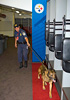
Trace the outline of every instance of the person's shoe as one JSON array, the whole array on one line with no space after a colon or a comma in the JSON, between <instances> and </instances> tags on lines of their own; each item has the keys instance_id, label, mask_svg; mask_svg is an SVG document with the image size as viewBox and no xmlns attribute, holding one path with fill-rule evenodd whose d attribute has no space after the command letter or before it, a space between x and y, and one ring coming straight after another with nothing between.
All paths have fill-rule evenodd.
<instances>
[{"instance_id":1,"label":"person's shoe","mask_svg":"<svg viewBox=\"0 0 70 100\"><path fill-rule=\"evenodd\" d=\"M22 68L23 67L23 63L21 61L20 64L19 68Z\"/></svg>"},{"instance_id":2,"label":"person's shoe","mask_svg":"<svg viewBox=\"0 0 70 100\"><path fill-rule=\"evenodd\" d=\"M24 67L27 68L27 61L24 62Z\"/></svg>"}]
</instances>

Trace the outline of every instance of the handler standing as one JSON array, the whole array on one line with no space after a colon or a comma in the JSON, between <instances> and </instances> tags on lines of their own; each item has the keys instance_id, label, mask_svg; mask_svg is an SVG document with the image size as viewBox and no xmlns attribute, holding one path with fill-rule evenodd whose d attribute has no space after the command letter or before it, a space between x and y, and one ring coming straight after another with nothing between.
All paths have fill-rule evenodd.
<instances>
[{"instance_id":1,"label":"handler standing","mask_svg":"<svg viewBox=\"0 0 70 100\"><path fill-rule=\"evenodd\" d=\"M14 37L15 35L15 48L17 48L17 43L18 45L18 60L20 64L19 68L26 67L27 69L27 60L28 48L30 45L30 44L27 37L26 32L22 29L20 29L19 25L15 24L14 26L15 30ZM24 59L24 67L23 64L23 57Z\"/></svg>"}]
</instances>

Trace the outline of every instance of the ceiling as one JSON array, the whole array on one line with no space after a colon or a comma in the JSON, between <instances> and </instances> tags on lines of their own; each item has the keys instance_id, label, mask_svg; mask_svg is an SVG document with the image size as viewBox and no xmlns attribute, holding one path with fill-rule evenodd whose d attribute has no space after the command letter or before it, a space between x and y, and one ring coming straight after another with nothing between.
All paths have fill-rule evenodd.
<instances>
[{"instance_id":1,"label":"ceiling","mask_svg":"<svg viewBox=\"0 0 70 100\"><path fill-rule=\"evenodd\" d=\"M0 9L3 10L11 12L15 12L13 13L17 14L16 11L19 11L20 14L30 16L32 19L32 12L20 9L11 7L10 6L2 5L0 3ZM19 14L18 13L18 15L19 15Z\"/></svg>"}]
</instances>

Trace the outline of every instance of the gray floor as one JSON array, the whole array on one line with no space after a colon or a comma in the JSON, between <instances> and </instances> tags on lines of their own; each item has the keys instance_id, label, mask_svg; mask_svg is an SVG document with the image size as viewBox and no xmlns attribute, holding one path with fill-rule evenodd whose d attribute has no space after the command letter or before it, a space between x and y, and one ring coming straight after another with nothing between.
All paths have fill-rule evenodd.
<instances>
[{"instance_id":1,"label":"gray floor","mask_svg":"<svg viewBox=\"0 0 70 100\"><path fill-rule=\"evenodd\" d=\"M0 100L32 100L32 68L31 57L31 53L29 49L29 57L28 64L28 68L25 68L19 69L19 65L17 57L17 49L15 49L14 44L14 40L13 38L9 38L8 43L8 47L4 52L1 56L0 54Z\"/></svg>"}]
</instances>

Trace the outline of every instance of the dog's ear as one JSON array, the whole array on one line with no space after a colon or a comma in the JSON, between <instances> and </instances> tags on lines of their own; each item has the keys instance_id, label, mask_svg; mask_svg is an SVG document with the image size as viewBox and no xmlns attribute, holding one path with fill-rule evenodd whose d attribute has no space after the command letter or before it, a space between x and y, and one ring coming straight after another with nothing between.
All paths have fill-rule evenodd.
<instances>
[{"instance_id":1,"label":"dog's ear","mask_svg":"<svg viewBox=\"0 0 70 100\"><path fill-rule=\"evenodd\" d=\"M56 73L57 72L53 69L52 71Z\"/></svg>"},{"instance_id":2,"label":"dog's ear","mask_svg":"<svg viewBox=\"0 0 70 100\"><path fill-rule=\"evenodd\" d=\"M44 60L44 63L46 63L46 60Z\"/></svg>"},{"instance_id":3,"label":"dog's ear","mask_svg":"<svg viewBox=\"0 0 70 100\"><path fill-rule=\"evenodd\" d=\"M49 70L53 70L53 68L49 68Z\"/></svg>"},{"instance_id":4,"label":"dog's ear","mask_svg":"<svg viewBox=\"0 0 70 100\"><path fill-rule=\"evenodd\" d=\"M44 59L42 62L44 63Z\"/></svg>"},{"instance_id":5,"label":"dog's ear","mask_svg":"<svg viewBox=\"0 0 70 100\"><path fill-rule=\"evenodd\" d=\"M48 74L48 70L47 71L46 69L45 74Z\"/></svg>"},{"instance_id":6,"label":"dog's ear","mask_svg":"<svg viewBox=\"0 0 70 100\"><path fill-rule=\"evenodd\" d=\"M49 69L49 70L56 73L56 71L52 68Z\"/></svg>"},{"instance_id":7,"label":"dog's ear","mask_svg":"<svg viewBox=\"0 0 70 100\"><path fill-rule=\"evenodd\" d=\"M46 60L41 61L44 63L46 63Z\"/></svg>"},{"instance_id":8,"label":"dog's ear","mask_svg":"<svg viewBox=\"0 0 70 100\"><path fill-rule=\"evenodd\" d=\"M42 62L44 63L44 59Z\"/></svg>"}]
</instances>

